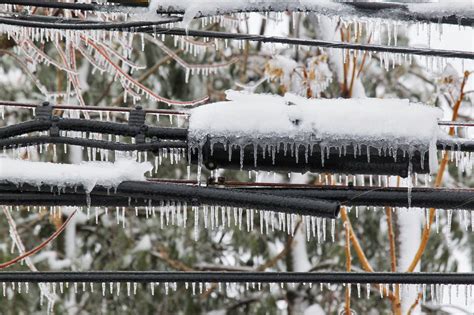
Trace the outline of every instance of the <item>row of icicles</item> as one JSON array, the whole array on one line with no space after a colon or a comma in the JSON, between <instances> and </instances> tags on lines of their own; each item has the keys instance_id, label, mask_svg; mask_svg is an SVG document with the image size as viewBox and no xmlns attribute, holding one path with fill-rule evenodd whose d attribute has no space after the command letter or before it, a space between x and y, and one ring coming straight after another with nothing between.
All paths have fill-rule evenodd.
<instances>
[{"instance_id":1,"label":"row of icicles","mask_svg":"<svg viewBox=\"0 0 474 315\"><path fill-rule=\"evenodd\" d=\"M131 55L132 44L137 33L131 32L102 30L61 30L24 27L0 24L0 33L6 33L8 37L17 39L18 41L29 40L40 43L64 41L67 45L72 43L74 47L81 47L83 43L87 47L87 42L83 38L89 38L92 42L107 43L115 43L120 45L125 59ZM167 35L161 34L157 31L150 34L164 42L167 36L172 36L175 48L182 50L187 54L194 56L202 55L210 49L215 50L226 49L229 45L229 39L222 40L205 38L199 41L194 40L186 36ZM368 52L367 56L369 61L375 54L382 64L383 68L388 70L404 63L412 64L412 55L408 54L383 52L379 53ZM420 59L428 68L434 71L442 71L450 58L423 56ZM344 62L348 62L354 56L363 56L365 52L352 49L346 50L343 49ZM213 73L217 70L211 64L208 69L203 68L200 71L190 68L188 72L205 75ZM282 47L292 48L293 45L286 45L270 43L262 43L275 52ZM243 49L246 47L245 40L231 40L236 42L235 48ZM354 22L346 25L358 25L355 29L357 34L362 31L364 23ZM375 34L380 31L382 27L366 26L367 30ZM330 48L318 48L322 53L329 52L342 51L340 49ZM138 36L142 43L141 46L143 51L145 47L145 37L143 34ZM160 26L166 28L172 28L180 25L175 23L170 23ZM396 40L391 40L396 36L388 36L388 44L392 44ZM301 49L308 50L313 48L306 46L297 46ZM99 67L98 71L103 72L103 68ZM391 34L392 27L388 33ZM96 63L91 63L95 67Z\"/></svg>"},{"instance_id":2,"label":"row of icicles","mask_svg":"<svg viewBox=\"0 0 474 315\"><path fill-rule=\"evenodd\" d=\"M200 295L211 290L230 295L252 291L283 289L294 289L299 286L318 289L322 294L326 291L335 291L347 288L350 295L359 298L386 297L390 291L398 293L399 298L403 299L403 293L420 293L423 304L430 300L433 304L452 304L452 299L462 299L467 307L474 295L474 285L428 284L364 284L358 283L354 284L346 283L341 284L321 283L266 283L254 282L240 283L232 282L204 282L186 282L178 284L177 282L153 282L146 284L134 282L109 282L93 283L79 282L40 283L47 289L43 291L54 294L66 294L71 291L77 294L85 292L102 294L103 297L116 295L120 296L123 291L128 296L136 295L139 290L148 290L153 296L158 289L167 295L171 292L176 292L181 286L195 295ZM30 283L14 282L8 283L2 282L2 296L12 298L12 293L26 294L30 292Z\"/></svg>"},{"instance_id":3,"label":"row of icicles","mask_svg":"<svg viewBox=\"0 0 474 315\"><path fill-rule=\"evenodd\" d=\"M146 207L73 207L85 215L89 221L93 216L96 224L102 223L108 225L113 222L108 219L110 215L114 215L116 224L125 228L129 223L126 216L144 217L150 219L157 220L161 229L172 226L183 228L189 227L189 218L191 216L194 238L197 242L203 229L210 231L221 231L235 229L248 232L258 231L263 235L280 231L293 236L299 226L306 236L307 241L315 240L320 243L330 240L334 242L336 238L336 227L343 224L340 220L328 219L311 216L245 208L220 206L215 205L189 206L184 202L176 201L159 202L162 205L154 206L150 200L150 206ZM474 211L466 210L444 210L436 209L435 214L435 222L433 228L438 234L442 231L450 232L453 221L453 214L459 223L466 231L474 231ZM49 212L51 216L61 216L63 207L56 206L50 207L29 206L21 207L5 206L10 211L25 209L28 212ZM413 208L392 208L392 211L408 212L423 216L426 223L429 217L429 209ZM361 209L367 212L384 211L384 207L347 207L348 213L355 211L357 219ZM340 226L337 231L343 230Z\"/></svg>"}]
</instances>

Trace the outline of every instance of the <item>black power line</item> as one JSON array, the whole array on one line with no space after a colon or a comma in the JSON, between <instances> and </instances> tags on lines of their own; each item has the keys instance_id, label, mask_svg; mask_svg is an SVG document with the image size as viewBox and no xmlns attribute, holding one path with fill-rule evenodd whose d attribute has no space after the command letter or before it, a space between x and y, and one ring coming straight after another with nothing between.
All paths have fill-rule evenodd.
<instances>
[{"instance_id":1,"label":"black power line","mask_svg":"<svg viewBox=\"0 0 474 315\"><path fill-rule=\"evenodd\" d=\"M393 207L415 207L426 208L449 209L474 210L474 189L441 189L414 187L410 189L398 187L376 187L332 186L313 186L310 188L249 188L245 190L263 193L269 193L277 195L289 196L297 198L315 198L336 201L346 206L370 206ZM409 195L410 201L408 200Z\"/></svg>"},{"instance_id":2,"label":"black power line","mask_svg":"<svg viewBox=\"0 0 474 315\"><path fill-rule=\"evenodd\" d=\"M186 283L289 283L320 283L343 284L428 284L474 285L474 273L391 273L375 272L371 273L327 272L321 273L301 272L185 272L121 271L95 271L93 272L0 272L0 281L4 282L29 283L73 282L100 283L112 282L158 283Z\"/></svg>"},{"instance_id":3,"label":"black power line","mask_svg":"<svg viewBox=\"0 0 474 315\"><path fill-rule=\"evenodd\" d=\"M119 31L143 33L172 35L179 36L191 36L218 39L226 39L268 43L275 43L325 48L345 49L359 51L363 51L383 53L384 52L405 55L413 55L434 57L451 58L474 59L474 52L464 51L446 50L427 48L402 47L370 44L362 44L312 39L292 38L272 36L245 34L215 31L196 30L177 28L164 28L159 25L179 21L180 17L173 17L168 20L156 22L118 22L120 23L97 22L86 24L60 19L56 22L47 22L31 20L31 17L26 17L22 19L15 17L0 17L0 23L3 24L27 27L53 29L85 30L89 29L94 30L100 29L112 31Z\"/></svg>"},{"instance_id":4,"label":"black power line","mask_svg":"<svg viewBox=\"0 0 474 315\"><path fill-rule=\"evenodd\" d=\"M111 106L96 106L90 105L82 106L78 105L62 104L51 104L53 109L62 110L74 110L88 112L109 112L128 113L136 109L129 107ZM143 108L144 112L147 114L158 114L169 115L188 116L191 114L187 111L183 110L155 109L149 108ZM33 103L28 103L8 101L0 101L0 106L20 108L37 108L39 104ZM443 126L466 127L474 127L474 121L438 121L438 125Z\"/></svg>"},{"instance_id":5,"label":"black power line","mask_svg":"<svg viewBox=\"0 0 474 315\"><path fill-rule=\"evenodd\" d=\"M378 3L352 2L350 3L339 3L345 10L332 10L328 8L322 9L321 14L344 16L353 16L384 19L398 20L412 22L440 23L470 26L474 25L474 18L465 16L458 16L453 14L447 15L440 14L436 15L410 11L408 7L404 4L398 3ZM68 3L51 0L2 0L1 4L10 4L60 9L88 11L119 12L136 7L146 7L149 1L108 1L108 4L102 4L95 2L89 4L85 3ZM216 8L212 13L204 12L198 12L196 16L197 18L215 15L226 15L234 13L267 12L282 12L282 4L278 2L278 9L271 5L259 5L258 8L243 9L237 8L226 10ZM284 11L299 12L317 12L313 8L288 4ZM186 11L182 9L162 8L157 9L157 14L163 14L183 15Z\"/></svg>"},{"instance_id":6,"label":"black power line","mask_svg":"<svg viewBox=\"0 0 474 315\"><path fill-rule=\"evenodd\" d=\"M139 6L148 6L143 1L139 2L128 1L124 4L117 4L122 1L108 1L108 4L99 3L95 2L87 3L79 3L61 2L53 0L2 0L0 4L6 4L28 6L33 6L37 7L50 8L70 10L93 11L118 12L123 12L124 9L131 8Z\"/></svg>"},{"instance_id":7,"label":"black power line","mask_svg":"<svg viewBox=\"0 0 474 315\"><path fill-rule=\"evenodd\" d=\"M312 186L291 188L292 184L285 187L274 186L258 187L253 187L251 183L240 183L236 186L199 186L181 181L151 181L147 183L135 182L125 182L112 191L101 187L96 187L89 193L91 206L146 207L159 205L162 201L177 201L191 205L196 204L213 204L251 208L266 209L258 200L254 204L255 196L274 196L280 198L320 201L324 200L330 202L321 204L319 208L331 207L335 204L347 206L412 207L460 210L474 210L474 189L425 188L415 187L411 189L391 187L333 186ZM17 206L22 204L33 206L88 206L83 188L65 188L58 194L53 194L55 187L44 185L40 187L32 186L26 183L18 187L12 184L0 183L0 204ZM318 216L318 209L309 212L301 211L295 204L293 209L278 212L282 212ZM246 193L245 200L238 200L238 194ZM218 196L230 199L225 201ZM273 205L267 210L275 209Z\"/></svg>"},{"instance_id":8,"label":"black power line","mask_svg":"<svg viewBox=\"0 0 474 315\"><path fill-rule=\"evenodd\" d=\"M208 169L225 168L274 171L329 172L355 174L397 175L407 177L409 169L420 174L429 173L429 153L417 151L407 154L401 150L387 154L366 143L361 145L347 146L342 149L321 147L317 142L289 149L282 143L271 153L261 146L254 144L240 148L218 143L211 145L212 140L210 136L200 150L195 150L189 147L188 130L184 128L165 128L146 125L146 112L140 107L130 111L129 123L119 123L81 119L62 118L53 115L53 106L47 103L37 107L35 120L25 122L0 128L0 148L7 149L45 144L66 144L94 148L122 151L142 151L157 152L161 149L179 148L188 150L189 163L204 164ZM474 152L474 141L453 138L452 140L439 140L437 145L439 150L448 150L470 152ZM71 137L63 134L70 131L84 133L132 137L136 140L134 144L114 141L112 136L107 140L84 139L80 137ZM49 132L48 135L23 136L33 132ZM252 139L248 139L247 143L252 143ZM240 157L233 159L229 156Z\"/></svg>"},{"instance_id":9,"label":"black power line","mask_svg":"<svg viewBox=\"0 0 474 315\"><path fill-rule=\"evenodd\" d=\"M306 215L329 218L337 218L340 208L339 203L315 198L311 199L289 197L282 195L268 194L232 189L196 186L167 183L127 181L120 184L113 190L97 187L89 193L91 206L99 206L98 202L99 203L112 201L114 205L118 205L111 196L122 198L123 206L131 206L132 199L135 199L134 204L140 203L146 206L157 206L163 200L185 202L190 206L211 205L246 208L258 210L270 210L285 213L295 213ZM80 188L67 188L60 194L56 196L51 193L53 187L45 185L38 188L25 183L20 187L10 184L0 184L0 204L19 204L40 205L40 202L56 205L78 205L74 195L81 197L80 205L87 201L84 190ZM99 204L103 206L110 205L106 204ZM27 199L31 198L30 204ZM20 195L20 199L15 198Z\"/></svg>"},{"instance_id":10,"label":"black power line","mask_svg":"<svg viewBox=\"0 0 474 315\"><path fill-rule=\"evenodd\" d=\"M153 29L147 27L134 30L140 32L171 35L186 36L192 36L219 39L227 39L249 41L267 43L275 43L326 48L332 48L353 50L373 52L383 52L401 54L449 58L453 58L474 59L474 52L464 51L444 50L425 48L418 48L368 44L361 44L320 40L314 39L289 38L285 37L258 35L211 31L196 30L177 28L164 28L158 27Z\"/></svg>"},{"instance_id":11,"label":"black power line","mask_svg":"<svg viewBox=\"0 0 474 315\"><path fill-rule=\"evenodd\" d=\"M15 15L11 17L0 16L0 24L3 24L16 26L49 29L74 30L93 30L116 31L129 31L145 27L154 27L165 24L178 22L183 19L180 17L166 17L160 20L152 21L109 22L94 21L75 19L67 19L59 17L51 17L28 15Z\"/></svg>"},{"instance_id":12,"label":"black power line","mask_svg":"<svg viewBox=\"0 0 474 315\"><path fill-rule=\"evenodd\" d=\"M406 4L392 2L388 3L384 2L348 2L338 4L345 10L334 10L330 8L323 8L322 5L320 10L315 10L314 8L302 6L298 4L293 5L289 2L285 8L283 3L277 3L277 5L268 4L260 5L245 9L234 7L236 8L224 9L216 8L210 12L205 12L199 11L196 15L197 18L206 17L216 15L225 15L239 13L250 13L255 12L259 13L288 11L289 12L304 12L309 13L314 12L324 15L346 17L344 16L367 18L413 22L438 23L471 26L474 24L474 18L469 16L458 16L454 14L444 14L440 12L428 14L410 11ZM185 14L185 10L162 7L157 10L157 14L166 14L181 15Z\"/></svg>"}]
</instances>

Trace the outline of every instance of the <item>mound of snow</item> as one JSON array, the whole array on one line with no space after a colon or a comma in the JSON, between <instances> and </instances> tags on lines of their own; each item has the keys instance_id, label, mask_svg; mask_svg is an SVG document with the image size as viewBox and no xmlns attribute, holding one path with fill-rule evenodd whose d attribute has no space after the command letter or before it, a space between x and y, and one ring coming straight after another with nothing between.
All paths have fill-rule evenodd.
<instances>
[{"instance_id":1,"label":"mound of snow","mask_svg":"<svg viewBox=\"0 0 474 315\"><path fill-rule=\"evenodd\" d=\"M122 159L118 160L114 163L106 162L85 162L78 164L62 164L39 162L33 162L24 160L12 159L5 157L0 157L0 182L7 182L19 185L22 184L30 184L35 186L39 186L43 184L48 185L62 187L70 187L83 186L88 193L97 185L109 188L117 187L122 181L138 181L145 180L144 174L152 169L152 165L148 162L144 163L139 163L133 160L127 159Z\"/></svg>"},{"instance_id":2,"label":"mound of snow","mask_svg":"<svg viewBox=\"0 0 474 315\"><path fill-rule=\"evenodd\" d=\"M261 146L277 146L282 143L297 143L305 146L316 145L327 148L365 145L377 148L381 151L388 150L393 153L402 150L408 153L418 151L423 153L430 150L430 166L433 171L436 167L436 145L440 131L437 122L442 116L441 110L426 105L411 103L407 100L391 99L308 99L288 93L284 97L264 94L250 94L234 91L227 91L227 101L200 106L191 111L189 130L189 139L192 147L202 146L211 138L215 143L220 142L230 145L244 146L255 143Z\"/></svg>"}]
</instances>

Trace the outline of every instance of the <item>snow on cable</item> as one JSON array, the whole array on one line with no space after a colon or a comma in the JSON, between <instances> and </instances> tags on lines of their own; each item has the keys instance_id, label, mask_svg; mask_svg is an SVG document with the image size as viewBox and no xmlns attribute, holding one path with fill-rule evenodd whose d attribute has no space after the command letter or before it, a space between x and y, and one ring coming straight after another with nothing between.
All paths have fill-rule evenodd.
<instances>
[{"instance_id":1,"label":"snow on cable","mask_svg":"<svg viewBox=\"0 0 474 315\"><path fill-rule=\"evenodd\" d=\"M145 173L152 170L152 166L149 162L139 163L130 159L119 159L115 163L105 162L85 162L78 164L63 164L39 162L35 162L17 159L12 159L5 157L0 157L0 182L7 182L19 185L24 183L36 186L45 185L64 187L73 187L82 186L88 192L92 191L94 187L98 185L108 188L112 188L117 187L122 181L140 181L145 180Z\"/></svg>"},{"instance_id":2,"label":"snow on cable","mask_svg":"<svg viewBox=\"0 0 474 315\"><path fill-rule=\"evenodd\" d=\"M284 1L280 0L228 0L150 0L149 9L150 14L154 13L159 8L185 11L185 16L183 22L184 25L189 25L192 19L199 14L210 15L218 13L232 12L250 10L260 10L263 8L270 8L274 11L284 11L288 10L305 11L305 10L327 15L357 15L357 9L342 2L354 2L352 1L318 0L288 0ZM470 0L439 0L439 1L427 3L403 3L409 12L423 14L429 17L437 18L455 15L461 18L472 18L474 15L474 3ZM387 10L387 17L390 17L392 10Z\"/></svg>"},{"instance_id":3,"label":"snow on cable","mask_svg":"<svg viewBox=\"0 0 474 315\"><path fill-rule=\"evenodd\" d=\"M382 152L386 152L395 156L400 149L406 154L429 152L431 173L437 169L436 143L441 134L437 122L443 116L440 109L421 104L410 103L409 100L364 98L358 99L308 99L292 94L280 96L261 94L250 94L234 91L227 91L227 101L200 106L192 110L189 125L189 141L191 150L199 149L210 140L211 145L222 142L226 148L253 145L263 148L269 147L273 151L292 145L307 147L319 146L324 160L324 152L330 148L338 148L343 155L346 147L353 147L359 151L362 145L375 148Z\"/></svg>"}]
</instances>

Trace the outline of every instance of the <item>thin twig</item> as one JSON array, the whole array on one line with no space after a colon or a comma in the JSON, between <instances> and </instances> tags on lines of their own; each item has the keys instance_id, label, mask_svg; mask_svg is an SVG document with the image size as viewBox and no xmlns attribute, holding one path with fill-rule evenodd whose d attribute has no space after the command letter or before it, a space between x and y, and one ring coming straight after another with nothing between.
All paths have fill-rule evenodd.
<instances>
[{"instance_id":1,"label":"thin twig","mask_svg":"<svg viewBox=\"0 0 474 315\"><path fill-rule=\"evenodd\" d=\"M35 254L41 250L54 240L62 233L77 211L76 209L67 219L61 226L58 230L57 230L49 237L39 245L34 248L31 250L9 261L0 264L0 269L3 269L9 267L14 264L26 258ZM4 211L8 211L5 208L4 209Z\"/></svg>"},{"instance_id":2,"label":"thin twig","mask_svg":"<svg viewBox=\"0 0 474 315\"><path fill-rule=\"evenodd\" d=\"M350 235L350 231L348 222L345 222L344 226L345 228L345 234L346 244L345 248L346 258L346 271L349 272L351 271L351 262ZM346 293L345 314L348 314L347 315L351 314L351 304L350 297L351 299L350 285L346 285Z\"/></svg>"}]
</instances>

